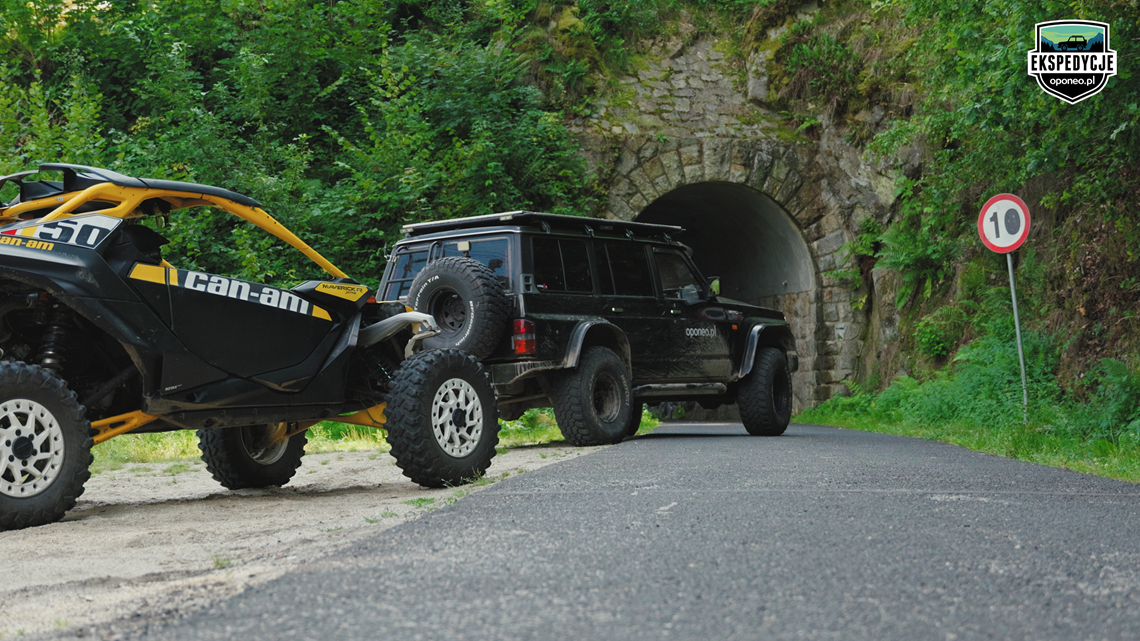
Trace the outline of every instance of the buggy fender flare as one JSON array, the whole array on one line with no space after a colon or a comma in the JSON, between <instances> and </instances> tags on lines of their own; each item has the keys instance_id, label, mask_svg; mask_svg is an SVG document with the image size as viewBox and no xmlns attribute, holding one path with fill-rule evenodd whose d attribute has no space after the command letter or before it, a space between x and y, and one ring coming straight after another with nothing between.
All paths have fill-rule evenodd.
<instances>
[{"instance_id":1,"label":"buggy fender flare","mask_svg":"<svg viewBox=\"0 0 1140 641\"><path fill-rule=\"evenodd\" d=\"M789 369L792 373L798 370L799 361L794 339L791 332L790 325L785 321L767 320L754 325L749 331L741 357L739 372L734 378L738 380L749 374L754 366L756 353L761 345L778 347L786 353Z\"/></svg>"},{"instance_id":2,"label":"buggy fender flare","mask_svg":"<svg viewBox=\"0 0 1140 641\"><path fill-rule=\"evenodd\" d=\"M567 368L576 367L582 350L587 344L604 346L614 351L624 362L628 370L632 371L631 353L628 339L623 331L615 325L602 318L580 320L572 331L568 344L562 367Z\"/></svg>"}]
</instances>

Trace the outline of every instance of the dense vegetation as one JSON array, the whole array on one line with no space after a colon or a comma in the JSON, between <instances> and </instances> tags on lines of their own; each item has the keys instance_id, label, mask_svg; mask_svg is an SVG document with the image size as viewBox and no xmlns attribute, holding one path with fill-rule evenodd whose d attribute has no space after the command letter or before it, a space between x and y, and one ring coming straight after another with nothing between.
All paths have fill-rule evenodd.
<instances>
[{"instance_id":1,"label":"dense vegetation","mask_svg":"<svg viewBox=\"0 0 1140 641\"><path fill-rule=\"evenodd\" d=\"M1135 2L1051 2L923 0L911 3L842 3L825 8L809 21L794 23L781 37L772 68L783 109L804 126L818 126L820 113L830 115L852 143L866 144L874 156L892 165L895 156L921 159L896 165L906 174L898 187L899 204L889 228L869 223L848 247L852 265L832 274L866 293L871 268L892 270L902 277L895 304L902 310L903 366L915 377L887 378L900 363L883 363L884 374L853 387L853 397L835 400L801 418L932 436L1010 455L1098 471L1096 459L1121 460L1112 473L1140 480L1140 382L1137 329L1140 318L1140 118L1140 77L1132 74L1129 61L1137 59L1140 9ZM1074 106L1045 94L1026 73L1026 52L1033 47L1036 23L1060 18L1108 21L1120 68L1105 91ZM1037 232L1015 258L1029 381L1029 413L1025 423L1005 259L979 246L975 224L977 212L988 197L1001 191L1023 194L1033 205ZM875 110L887 113L888 125L874 129L861 117Z\"/></svg>"},{"instance_id":2,"label":"dense vegetation","mask_svg":"<svg viewBox=\"0 0 1140 641\"><path fill-rule=\"evenodd\" d=\"M537 88L525 81L524 64L508 45L526 12L499 2L338 2L187 0L177 2L85 1L64 3L5 0L0 4L0 139L8 143L0 172L9 173L49 160L111 167L125 174L168 178L225 186L259 199L267 209L346 269L366 280L376 280L384 263L382 249L397 238L398 225L425 219L524 208L572 212L586 211L589 192L576 146ZM182 266L258 279L290 280L306 268L290 254L267 251L269 240L252 234L223 217L206 213L175 229L172 246Z\"/></svg>"},{"instance_id":3,"label":"dense vegetation","mask_svg":"<svg viewBox=\"0 0 1140 641\"><path fill-rule=\"evenodd\" d=\"M891 221L868 221L848 249L853 261L830 275L865 296L875 268L900 276L902 360L814 415L833 421L957 425L954 432L1054 438L1104 450L1140 439L1140 332L1140 81L1131 64L1140 57L1140 9L1135 0L837 1L801 21L793 0L373 0L181 0L177 2L0 0L0 174L52 160L107 166L125 173L216 184L250 194L349 272L374 285L401 223L522 208L589 214L603 194L587 173L566 118L590 113L592 99L613 89L615 75L637 69L644 39L678 33L681 20L688 38L714 35L739 69L758 52L767 55L771 108L809 138L831 126L903 175ZM1104 92L1073 106L1043 93L1024 70L1036 22L1069 18L1108 21L1120 68ZM169 233L180 266L284 283L309 274L292 254L267 251L269 240L208 212ZM1031 387L1030 424L1024 427L1004 259L979 247L973 226L978 208L990 194L1018 192L1035 208L1033 249L1018 252L1018 272ZM890 381L899 364L913 377Z\"/></svg>"}]
</instances>

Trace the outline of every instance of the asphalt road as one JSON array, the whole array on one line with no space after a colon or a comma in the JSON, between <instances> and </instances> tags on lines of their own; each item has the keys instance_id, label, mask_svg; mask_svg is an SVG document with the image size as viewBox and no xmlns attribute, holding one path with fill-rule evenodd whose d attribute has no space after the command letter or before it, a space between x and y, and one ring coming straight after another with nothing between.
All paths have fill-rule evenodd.
<instances>
[{"instance_id":1,"label":"asphalt road","mask_svg":"<svg viewBox=\"0 0 1140 641\"><path fill-rule=\"evenodd\" d=\"M781 438L748 438L740 425L680 425L590 455L507 480L454 505L393 529L347 553L333 556L187 617L134 630L161 639L612 639L669 637L687 639L1140 639L1140 487L971 452L947 444L796 424Z\"/></svg>"}]
</instances>

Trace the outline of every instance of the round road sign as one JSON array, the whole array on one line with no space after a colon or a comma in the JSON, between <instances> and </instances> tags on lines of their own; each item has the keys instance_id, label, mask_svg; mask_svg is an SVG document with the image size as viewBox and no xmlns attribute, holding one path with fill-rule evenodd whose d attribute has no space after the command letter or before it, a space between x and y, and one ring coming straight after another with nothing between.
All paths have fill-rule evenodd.
<instances>
[{"instance_id":1,"label":"round road sign","mask_svg":"<svg viewBox=\"0 0 1140 641\"><path fill-rule=\"evenodd\" d=\"M978 230L983 243L992 251L1004 254L1012 252L1022 245L1028 236L1030 225L1030 212L1024 201L1015 195L1006 193L997 195L988 200L981 210L978 220Z\"/></svg>"}]
</instances>

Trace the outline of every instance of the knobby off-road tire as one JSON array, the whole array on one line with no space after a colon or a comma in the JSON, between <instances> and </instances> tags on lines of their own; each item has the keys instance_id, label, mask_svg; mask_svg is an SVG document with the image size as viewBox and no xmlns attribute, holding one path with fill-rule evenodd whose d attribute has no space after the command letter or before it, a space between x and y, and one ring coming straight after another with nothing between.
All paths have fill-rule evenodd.
<instances>
[{"instance_id":1,"label":"knobby off-road tire","mask_svg":"<svg viewBox=\"0 0 1140 641\"><path fill-rule=\"evenodd\" d=\"M409 304L417 311L433 315L443 333L424 341L425 349L455 348L470 353L478 360L484 359L493 352L506 331L510 309L510 304L494 271L473 259L457 257L439 258L428 264L413 280L408 297Z\"/></svg>"},{"instance_id":2,"label":"knobby off-road tire","mask_svg":"<svg viewBox=\"0 0 1140 641\"><path fill-rule=\"evenodd\" d=\"M229 490L281 486L289 482L300 465L307 439L306 433L302 432L264 448L257 448L258 441L273 427L269 424L226 428L197 430L201 456L213 478Z\"/></svg>"},{"instance_id":3,"label":"knobby off-road tire","mask_svg":"<svg viewBox=\"0 0 1140 641\"><path fill-rule=\"evenodd\" d=\"M405 361L393 377L387 398L386 427L392 455L405 475L419 485L435 488L463 484L481 476L490 465L498 442L499 424L493 389L482 367L473 356L456 349L442 349L422 352Z\"/></svg>"},{"instance_id":4,"label":"knobby off-road tire","mask_svg":"<svg viewBox=\"0 0 1140 641\"><path fill-rule=\"evenodd\" d=\"M633 403L631 407L630 419L626 426L625 439L634 436L640 428L644 407L644 403Z\"/></svg>"},{"instance_id":5,"label":"knobby off-road tire","mask_svg":"<svg viewBox=\"0 0 1140 641\"><path fill-rule=\"evenodd\" d=\"M618 443L627 435L633 409L630 375L620 357L606 347L594 346L583 350L576 368L566 371L556 380L552 396L556 420L566 441L576 446L588 446Z\"/></svg>"},{"instance_id":6,"label":"knobby off-road tire","mask_svg":"<svg viewBox=\"0 0 1140 641\"><path fill-rule=\"evenodd\" d=\"M784 353L777 348L765 347L759 349L753 369L741 382L738 392L738 404L743 424L750 435L757 436L778 436L784 433L790 421L792 404L792 391L791 378Z\"/></svg>"},{"instance_id":7,"label":"knobby off-road tire","mask_svg":"<svg viewBox=\"0 0 1140 641\"><path fill-rule=\"evenodd\" d=\"M38 366L12 361L0 361L0 530L25 528L58 521L76 502L90 476L89 467L92 462L90 425L76 396L57 375Z\"/></svg>"}]
</instances>

